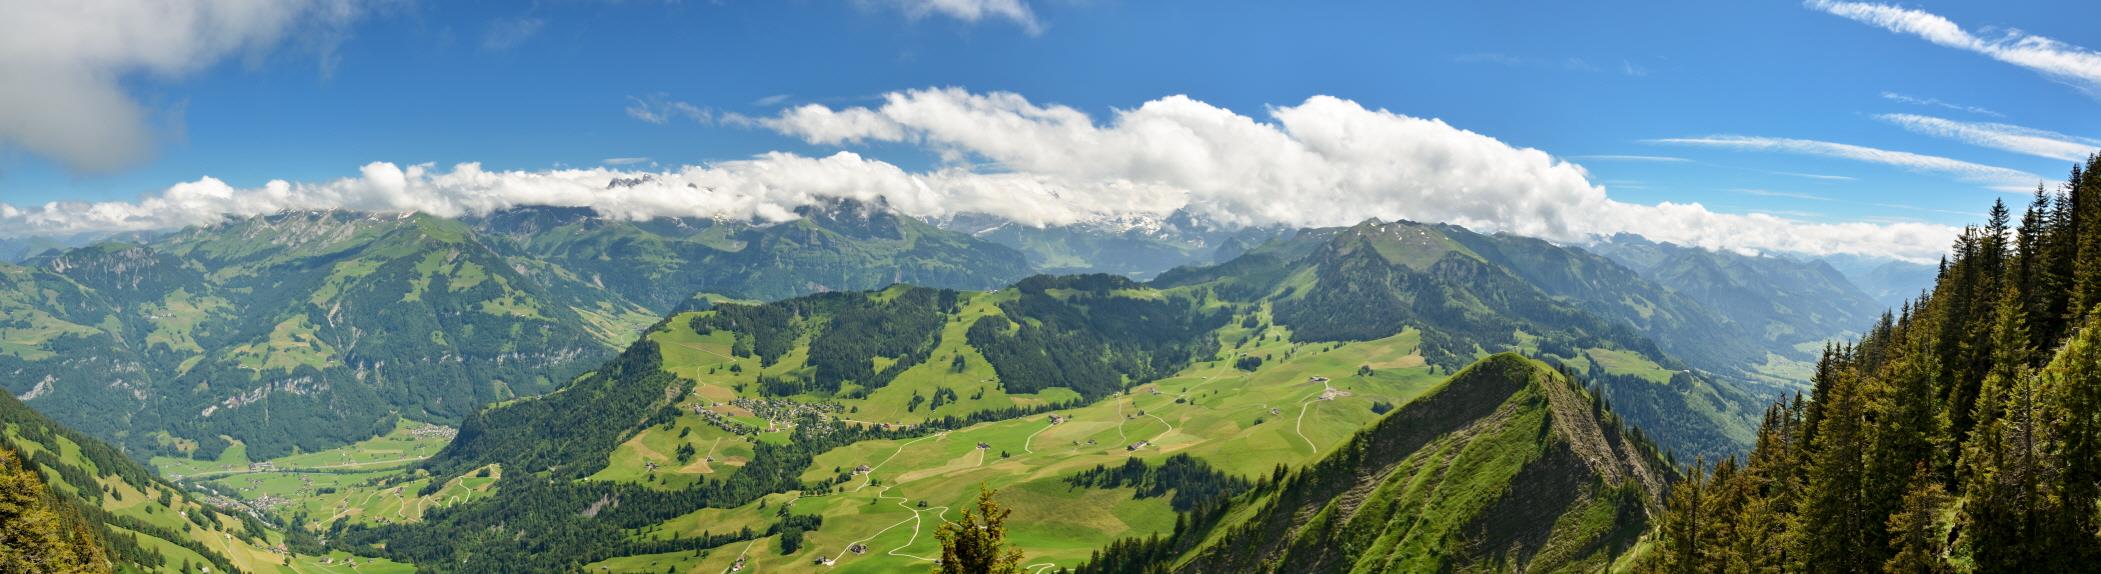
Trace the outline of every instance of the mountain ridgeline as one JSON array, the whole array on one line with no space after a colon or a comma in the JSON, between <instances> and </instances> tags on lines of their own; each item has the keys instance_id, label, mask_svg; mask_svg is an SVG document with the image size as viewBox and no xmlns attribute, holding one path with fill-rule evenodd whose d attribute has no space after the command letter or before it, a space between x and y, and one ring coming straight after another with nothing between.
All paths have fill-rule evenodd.
<instances>
[{"instance_id":1,"label":"mountain ridgeline","mask_svg":"<svg viewBox=\"0 0 2101 574\"><path fill-rule=\"evenodd\" d=\"M999 286L1025 273L1021 257L1006 248L943 231L874 206L849 202L804 210L802 219L780 224L676 220L626 221L595 217L587 210L525 208L459 221L418 214L285 213L184 230L136 244L110 243L43 253L18 266L0 267L0 306L8 318L0 330L0 364L8 391L72 426L121 443L134 452L214 457L234 439L258 459L340 445L386 432L398 417L453 424L492 402L545 392L611 356L648 323L697 292L763 299L836 289L868 289L904 280L959 287Z\"/></svg>"},{"instance_id":2,"label":"mountain ridgeline","mask_svg":"<svg viewBox=\"0 0 2101 574\"><path fill-rule=\"evenodd\" d=\"M2019 217L1999 201L1984 226L1967 228L1955 242L1932 291L1873 324L1853 343L1827 348L1816 369L1811 394L1770 406L1749 456L1699 467L1671 495L1651 570L1662 572L1759 571L1850 572L2090 572L2101 557L2101 312L2101 154L2076 167L2060 190L2040 189Z\"/></svg>"},{"instance_id":3,"label":"mountain ridgeline","mask_svg":"<svg viewBox=\"0 0 2101 574\"><path fill-rule=\"evenodd\" d=\"M1605 405L1568 374L1512 353L1503 353L1467 366L1444 384L1373 424L1327 457L1299 470L1278 469L1268 480L1235 497L1214 499L1184 517L1170 536L1114 543L1076 571L1082 574L1138 574L1158 572L1587 572L1608 570L1637 543L1649 526L1649 517L1672 477L1653 446L1627 430Z\"/></svg>"},{"instance_id":4,"label":"mountain ridgeline","mask_svg":"<svg viewBox=\"0 0 2101 574\"><path fill-rule=\"evenodd\" d=\"M1820 260L1800 260L1769 256L1752 256L1648 241L1637 236L1620 235L1587 247L1719 313L1783 355L1809 356L1792 346L1802 343L1820 342L1841 333L1856 332L1886 308L1832 266Z\"/></svg>"},{"instance_id":5,"label":"mountain ridgeline","mask_svg":"<svg viewBox=\"0 0 2101 574\"><path fill-rule=\"evenodd\" d=\"M1487 353L1516 349L1570 361L1606 384L1603 391L1631 420L1665 438L1667 447L1686 454L1733 452L1749 444L1749 417L1760 403L1795 387L1753 370L1770 349L1730 320L1603 257L1533 239L1473 233L1457 226L1371 221L1353 227L1309 230L1255 249L1233 261L1213 267L1175 269L1154 280L1155 287L1197 289L1240 304L1270 306L1275 324L1289 328L1295 340L1340 342L1376 339L1407 331L1421 334L1423 359L1449 372Z\"/></svg>"}]
</instances>

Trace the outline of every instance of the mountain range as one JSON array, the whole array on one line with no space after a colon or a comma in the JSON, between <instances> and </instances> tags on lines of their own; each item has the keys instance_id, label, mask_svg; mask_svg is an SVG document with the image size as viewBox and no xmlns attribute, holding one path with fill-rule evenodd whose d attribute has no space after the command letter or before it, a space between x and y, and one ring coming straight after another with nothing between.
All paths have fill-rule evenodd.
<instances>
[{"instance_id":1,"label":"mountain range","mask_svg":"<svg viewBox=\"0 0 2101 574\"><path fill-rule=\"evenodd\" d=\"M849 560L846 548L907 531L861 529L903 509L916 521L891 557L924 543L922 509L947 510L972 481L1064 501L1101 488L1133 495L1086 499L1125 519L1085 536L1034 534L1083 546L1024 546L1060 566L1168 565L1195 570L1411 569L1433 563L1590 570L1637 551L1677 456L1726 456L1751 447L1761 405L1803 389L1815 348L1872 316L1872 298L1821 261L1735 255L1617 236L1585 248L1440 224L1370 220L1351 227L1219 231L1187 217L1038 228L984 221L918 221L875 203L838 202L781 222L608 218L586 209L527 207L454 220L421 214L291 212L41 253L0 269L0 360L10 392L77 433L67 440L179 469L181 484L133 485L139 492L206 492L228 516L249 516L250 549L194 555L223 566L273 553L412 563L439 571L730 568L719 548L743 543L735 563ZM100 516L113 502L39 494L62 516ZM1176 515L1213 536L1132 543ZM1432 562L1390 564L1363 544L1413 548ZM16 441L21 458L48 469L82 465L32 456L50 440ZM403 433L430 423L459 427L441 443ZM212 539L181 528L151 536L175 545ZM882 573L911 564L887 559L849 561ZM1546 499L1482 499L1520 486ZM118 554L138 552L104 537L93 546ZM405 440L430 447L425 456L385 445ZM1380 525L1402 516L1436 516L1433 523ZM731 533L704 527L714 519L749 525ZM1027 276L1040 268L1101 274ZM307 500L340 500L328 516Z\"/></svg>"},{"instance_id":2,"label":"mountain range","mask_svg":"<svg viewBox=\"0 0 2101 574\"><path fill-rule=\"evenodd\" d=\"M576 210L524 209L460 221L419 214L388 215L298 211L167 233L143 244L110 242L38 255L19 265L0 267L0 304L8 318L0 333L0 364L8 390L65 423L140 451L212 458L236 440L259 458L329 448L385 432L396 417L454 423L488 403L548 391L612 355L655 317L699 292L756 300L835 289L867 289L904 281L967 287L997 286L1024 274L1020 255L869 206L842 203L787 223L610 221Z\"/></svg>"}]
</instances>

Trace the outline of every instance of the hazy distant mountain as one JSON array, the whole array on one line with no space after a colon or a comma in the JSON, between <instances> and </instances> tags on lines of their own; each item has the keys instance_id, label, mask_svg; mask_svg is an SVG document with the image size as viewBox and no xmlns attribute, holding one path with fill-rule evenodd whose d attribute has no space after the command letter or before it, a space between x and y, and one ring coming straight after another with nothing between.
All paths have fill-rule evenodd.
<instances>
[{"instance_id":1,"label":"hazy distant mountain","mask_svg":"<svg viewBox=\"0 0 2101 574\"><path fill-rule=\"evenodd\" d=\"M1109 273L1143 280L1177 266L1223 262L1285 231L1285 228L1232 228L1210 224L1184 211L1162 217L1127 215L1067 225L1031 226L988 215L966 214L934 221L941 228L958 231L1024 252L1035 271L1049 273Z\"/></svg>"},{"instance_id":2,"label":"hazy distant mountain","mask_svg":"<svg viewBox=\"0 0 2101 574\"><path fill-rule=\"evenodd\" d=\"M1621 263L1677 293L1692 298L1738 323L1774 352L1806 361L1811 354L1794 348L1798 344L1840 337L1870 322L1883 308L1839 271L1823 261L1767 256L1753 256L1649 241L1633 235L1617 235L1587 248Z\"/></svg>"},{"instance_id":3,"label":"hazy distant mountain","mask_svg":"<svg viewBox=\"0 0 2101 574\"><path fill-rule=\"evenodd\" d=\"M1939 271L1935 265L1913 263L1883 258L1834 255L1821 258L1840 272L1876 302L1878 314L1882 309L1895 309L1908 300L1914 300L1933 287Z\"/></svg>"}]
</instances>

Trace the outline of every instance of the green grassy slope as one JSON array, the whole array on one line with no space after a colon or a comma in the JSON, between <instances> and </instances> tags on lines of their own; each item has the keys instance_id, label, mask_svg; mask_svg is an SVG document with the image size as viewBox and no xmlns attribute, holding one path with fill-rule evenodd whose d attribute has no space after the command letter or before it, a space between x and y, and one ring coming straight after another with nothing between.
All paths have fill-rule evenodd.
<instances>
[{"instance_id":1,"label":"green grassy slope","mask_svg":"<svg viewBox=\"0 0 2101 574\"><path fill-rule=\"evenodd\" d=\"M289 537L271 524L247 514L236 505L194 495L155 477L111 446L56 424L10 397L0 396L0 448L39 474L53 501L80 526L118 572L179 572L186 567L208 567L218 571L305 573L348 572L348 560L358 561L356 572L408 572L406 565L321 549L311 538Z\"/></svg>"},{"instance_id":2,"label":"green grassy slope","mask_svg":"<svg viewBox=\"0 0 2101 574\"><path fill-rule=\"evenodd\" d=\"M1582 572L1603 570L1637 543L1669 473L1644 444L1623 435L1615 420L1580 388L1542 363L1503 353L1475 363L1436 389L1358 434L1337 451L1278 482L1267 484L1217 510L1217 522L1179 537L1188 549L1160 562L1186 572L1467 572L1486 571ZM1113 555L1086 571L1109 571L1121 557Z\"/></svg>"}]
</instances>

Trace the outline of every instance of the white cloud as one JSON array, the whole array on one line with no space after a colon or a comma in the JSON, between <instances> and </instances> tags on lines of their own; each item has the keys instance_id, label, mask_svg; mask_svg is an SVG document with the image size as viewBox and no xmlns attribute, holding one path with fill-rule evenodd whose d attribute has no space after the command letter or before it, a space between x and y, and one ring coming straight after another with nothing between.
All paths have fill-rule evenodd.
<instances>
[{"instance_id":1,"label":"white cloud","mask_svg":"<svg viewBox=\"0 0 2101 574\"><path fill-rule=\"evenodd\" d=\"M484 32L482 46L484 50L494 52L504 51L517 46L536 35L545 27L546 23L544 19L532 17L503 18L492 22Z\"/></svg>"},{"instance_id":2,"label":"white cloud","mask_svg":"<svg viewBox=\"0 0 2101 574\"><path fill-rule=\"evenodd\" d=\"M2086 138L2002 123L1966 122L1912 114L1882 114L1874 117L1916 133L1954 139L1968 144L2041 157L2069 161L2082 161L2101 148L2101 140Z\"/></svg>"},{"instance_id":3,"label":"white cloud","mask_svg":"<svg viewBox=\"0 0 2101 574\"><path fill-rule=\"evenodd\" d=\"M952 18L965 22L974 23L989 19L1001 19L1010 21L1022 27L1025 32L1032 35L1040 34L1044 28L1033 11L1024 0L859 0L864 4L888 5L904 11L908 16L917 19L932 15L938 15Z\"/></svg>"},{"instance_id":4,"label":"white cloud","mask_svg":"<svg viewBox=\"0 0 2101 574\"><path fill-rule=\"evenodd\" d=\"M688 120L704 124L712 123L716 118L712 111L683 101L670 100L663 94L653 94L647 97L630 96L624 111L630 118L649 123L662 125L674 120Z\"/></svg>"},{"instance_id":5,"label":"white cloud","mask_svg":"<svg viewBox=\"0 0 2101 574\"><path fill-rule=\"evenodd\" d=\"M1771 171L1770 173L1781 175L1826 181L1853 181L1858 178L1847 176L1796 172L1778 171Z\"/></svg>"},{"instance_id":6,"label":"white cloud","mask_svg":"<svg viewBox=\"0 0 2101 574\"><path fill-rule=\"evenodd\" d=\"M2051 78L2074 86L2095 97L2101 97L2101 52L2044 37L2027 34L2017 30L2009 30L1995 39L1987 39L1972 34L1948 19L1928 12L1884 4L1822 0L1807 0L1806 6L1898 33L1913 35L1938 45L1979 53L1997 60L2032 70Z\"/></svg>"},{"instance_id":7,"label":"white cloud","mask_svg":"<svg viewBox=\"0 0 2101 574\"><path fill-rule=\"evenodd\" d=\"M612 166L626 166L650 163L652 158L646 157L616 157L614 158L608 158L601 160L601 164Z\"/></svg>"},{"instance_id":8,"label":"white cloud","mask_svg":"<svg viewBox=\"0 0 2101 574\"><path fill-rule=\"evenodd\" d=\"M1816 140L1730 135L1717 135L1704 137L1672 138L1648 140L1653 143L1710 147L1754 151L1770 151L1830 157L1902 167L1910 169L1948 174L1970 181L1982 183L1995 190L2022 193L2033 190L2040 177L2026 172L1943 157Z\"/></svg>"},{"instance_id":9,"label":"white cloud","mask_svg":"<svg viewBox=\"0 0 2101 574\"><path fill-rule=\"evenodd\" d=\"M141 77L179 79L235 55L259 56L292 37L319 51L324 67L329 63L332 44L361 13L363 4L354 0L291 0L276 2L248 0L72 1L0 0L0 79L0 148L13 147L58 161L74 171L101 172L129 166L149 156L155 136L150 113L125 88L127 81Z\"/></svg>"},{"instance_id":10,"label":"white cloud","mask_svg":"<svg viewBox=\"0 0 2101 574\"><path fill-rule=\"evenodd\" d=\"M1832 201L1831 198L1807 193L1779 191L1751 188L1735 189L1730 191L1742 194L1765 197L1771 197L1819 201Z\"/></svg>"},{"instance_id":11,"label":"white cloud","mask_svg":"<svg viewBox=\"0 0 2101 574\"><path fill-rule=\"evenodd\" d=\"M1938 107L1983 115L2002 119L2005 115L1996 111L1985 108L1952 103L1933 98L1922 98L1894 92L1885 91L1880 94L1884 99L1909 104L1932 107Z\"/></svg>"},{"instance_id":12,"label":"white cloud","mask_svg":"<svg viewBox=\"0 0 2101 574\"><path fill-rule=\"evenodd\" d=\"M865 108L852 108L836 111L820 104L808 104L783 110L778 116L754 118L740 115L729 118L730 123L756 125L786 133L792 133L816 143L827 144L858 143L868 140L897 141L905 134L900 127Z\"/></svg>"},{"instance_id":13,"label":"white cloud","mask_svg":"<svg viewBox=\"0 0 2101 574\"><path fill-rule=\"evenodd\" d=\"M930 89L888 94L879 106L832 109L803 105L751 123L815 143L898 142L936 152L949 163L915 172L844 150L822 158L783 153L649 173L605 168L494 172L466 163L444 172L427 165L369 164L355 177L320 183L273 182L257 188L235 188L211 177L185 183L134 202L52 204L22 208L0 204L0 235L165 228L288 209L342 208L384 212L412 210L453 216L524 205L590 206L614 218L659 216L788 219L794 208L831 198L883 199L903 213L935 218L967 213L997 214L1029 225L1063 224L1128 215L1165 215L1180 209L1223 224L1349 225L1371 217L1444 222L1571 242L1622 232L1715 249L1890 256L1922 261L1937 257L1956 230L1931 224L1808 223L1765 214L1723 214L1697 204L1638 205L1614 200L1578 166L1536 149L1521 148L1435 120L1410 117L1323 95L1267 110L1262 120L1179 95L1156 99L1098 121L1073 107L1035 104L1016 94ZM614 178L644 179L640 185L608 188Z\"/></svg>"},{"instance_id":14,"label":"white cloud","mask_svg":"<svg viewBox=\"0 0 2101 574\"><path fill-rule=\"evenodd\" d=\"M1692 161L1686 158L1670 156L1613 154L1603 154L1601 155L1591 155L1571 156L1571 159L1576 159L1590 161L1609 161L1655 163L1686 163Z\"/></svg>"}]
</instances>

